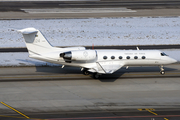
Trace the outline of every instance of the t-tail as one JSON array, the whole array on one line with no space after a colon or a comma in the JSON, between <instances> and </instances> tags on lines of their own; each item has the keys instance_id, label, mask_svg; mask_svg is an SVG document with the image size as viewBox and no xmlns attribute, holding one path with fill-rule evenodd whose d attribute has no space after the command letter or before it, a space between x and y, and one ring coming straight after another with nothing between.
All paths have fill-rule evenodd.
<instances>
[{"instance_id":1,"label":"t-tail","mask_svg":"<svg viewBox=\"0 0 180 120\"><path fill-rule=\"evenodd\" d=\"M34 54L38 55L52 51L54 51L52 50L57 48L52 47L48 41L43 35L40 31L34 28L26 28L18 31L22 33L25 40L26 45L29 53L30 55Z\"/></svg>"},{"instance_id":2,"label":"t-tail","mask_svg":"<svg viewBox=\"0 0 180 120\"><path fill-rule=\"evenodd\" d=\"M59 54L62 52L77 50L84 50L87 48L83 47L67 47L65 48L53 47L43 35L40 31L34 28L24 28L26 29L19 30L17 31L22 33L25 40L26 45L29 53L30 57L35 56L41 56L48 53L50 54L54 52L59 52Z\"/></svg>"}]
</instances>

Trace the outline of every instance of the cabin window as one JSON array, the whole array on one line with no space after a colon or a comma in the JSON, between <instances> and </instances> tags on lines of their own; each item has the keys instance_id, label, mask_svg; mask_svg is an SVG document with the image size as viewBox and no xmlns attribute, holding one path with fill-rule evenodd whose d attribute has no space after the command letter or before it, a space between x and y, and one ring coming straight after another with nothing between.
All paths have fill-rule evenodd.
<instances>
[{"instance_id":1,"label":"cabin window","mask_svg":"<svg viewBox=\"0 0 180 120\"><path fill-rule=\"evenodd\" d=\"M115 59L115 56L111 56L111 59Z\"/></svg>"},{"instance_id":2,"label":"cabin window","mask_svg":"<svg viewBox=\"0 0 180 120\"><path fill-rule=\"evenodd\" d=\"M143 56L142 55L142 59L145 59L147 57Z\"/></svg>"},{"instance_id":3,"label":"cabin window","mask_svg":"<svg viewBox=\"0 0 180 120\"><path fill-rule=\"evenodd\" d=\"M162 51L161 56L169 56L167 55L163 52Z\"/></svg>"},{"instance_id":4,"label":"cabin window","mask_svg":"<svg viewBox=\"0 0 180 120\"><path fill-rule=\"evenodd\" d=\"M102 58L106 60L107 58L107 56L105 56Z\"/></svg>"},{"instance_id":5,"label":"cabin window","mask_svg":"<svg viewBox=\"0 0 180 120\"><path fill-rule=\"evenodd\" d=\"M124 57L120 56L119 55L119 59L122 59Z\"/></svg>"},{"instance_id":6,"label":"cabin window","mask_svg":"<svg viewBox=\"0 0 180 120\"><path fill-rule=\"evenodd\" d=\"M138 57L136 56L134 56L134 59L138 59Z\"/></svg>"},{"instance_id":7,"label":"cabin window","mask_svg":"<svg viewBox=\"0 0 180 120\"><path fill-rule=\"evenodd\" d=\"M125 57L128 59L130 59L130 56Z\"/></svg>"}]
</instances>

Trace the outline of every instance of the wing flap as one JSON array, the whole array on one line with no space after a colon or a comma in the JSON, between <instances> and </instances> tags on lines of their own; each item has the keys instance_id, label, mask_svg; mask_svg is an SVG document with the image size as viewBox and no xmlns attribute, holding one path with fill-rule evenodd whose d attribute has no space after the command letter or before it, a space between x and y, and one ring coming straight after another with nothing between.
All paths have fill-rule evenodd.
<instances>
[{"instance_id":1,"label":"wing flap","mask_svg":"<svg viewBox=\"0 0 180 120\"><path fill-rule=\"evenodd\" d=\"M123 64L118 61L107 61L103 62L98 62L96 63L97 65L98 74L99 73L112 74L113 73L122 67L123 67Z\"/></svg>"}]
</instances>

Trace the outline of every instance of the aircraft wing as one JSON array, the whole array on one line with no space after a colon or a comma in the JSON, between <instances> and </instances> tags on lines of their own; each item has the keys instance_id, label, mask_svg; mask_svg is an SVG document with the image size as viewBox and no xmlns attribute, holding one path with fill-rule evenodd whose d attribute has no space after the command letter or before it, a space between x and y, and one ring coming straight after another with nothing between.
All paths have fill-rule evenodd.
<instances>
[{"instance_id":1,"label":"aircraft wing","mask_svg":"<svg viewBox=\"0 0 180 120\"><path fill-rule=\"evenodd\" d=\"M124 64L118 61L104 61L106 62L102 61L104 62L99 62L95 63L97 64L97 72L99 73L112 74L113 73L119 69L124 66Z\"/></svg>"}]
</instances>

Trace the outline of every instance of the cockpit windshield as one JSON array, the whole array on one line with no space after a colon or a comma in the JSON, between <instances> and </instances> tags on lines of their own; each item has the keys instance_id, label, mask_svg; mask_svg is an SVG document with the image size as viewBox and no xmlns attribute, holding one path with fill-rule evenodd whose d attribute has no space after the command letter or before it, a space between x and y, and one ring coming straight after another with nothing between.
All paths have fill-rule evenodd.
<instances>
[{"instance_id":1,"label":"cockpit windshield","mask_svg":"<svg viewBox=\"0 0 180 120\"><path fill-rule=\"evenodd\" d=\"M162 51L161 56L169 56L163 52Z\"/></svg>"}]
</instances>

